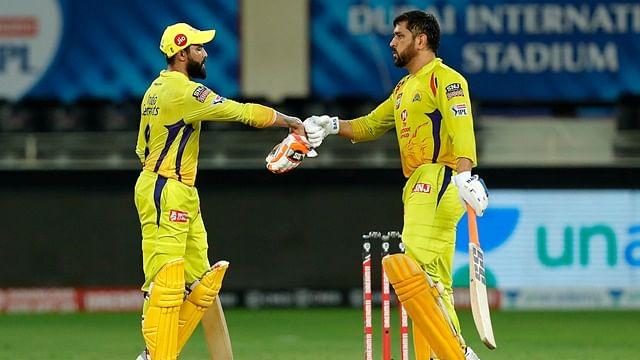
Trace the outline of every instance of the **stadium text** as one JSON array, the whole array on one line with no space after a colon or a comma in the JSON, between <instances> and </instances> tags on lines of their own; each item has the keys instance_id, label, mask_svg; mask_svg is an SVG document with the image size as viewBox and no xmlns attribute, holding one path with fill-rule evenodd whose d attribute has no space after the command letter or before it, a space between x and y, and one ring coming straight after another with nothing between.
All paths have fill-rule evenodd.
<instances>
[{"instance_id":1,"label":"stadium text","mask_svg":"<svg viewBox=\"0 0 640 360\"><path fill-rule=\"evenodd\" d=\"M414 10L415 6L394 6L389 8L378 6L358 5L354 5L348 8L348 29L351 35L363 35L373 33L384 35L391 37L394 18L405 11ZM443 34L451 34L456 32L456 11L454 7L450 6L445 6L441 8L427 8L426 11L434 14L438 20Z\"/></svg>"},{"instance_id":2,"label":"stadium text","mask_svg":"<svg viewBox=\"0 0 640 360\"><path fill-rule=\"evenodd\" d=\"M586 4L570 4L558 2L545 4L531 4L467 5L462 13L464 17L463 29L457 28L457 9L453 6L431 7L424 9L432 13L438 18L443 34L452 34L464 29L467 35L494 34L557 34L594 34L598 33L615 34L640 33L640 3ZM394 18L402 12L415 9L412 5L391 6L387 7L381 6L354 5L349 7L347 17L349 31L353 36L374 33L391 36Z\"/></svg>"},{"instance_id":3,"label":"stadium text","mask_svg":"<svg viewBox=\"0 0 640 360\"><path fill-rule=\"evenodd\" d=\"M617 72L619 68L618 49L615 43L609 42L603 45L591 42L585 43L558 42L546 43L536 42L521 44L492 42L490 43L469 43L465 44L462 51L464 71L470 73L486 72L491 73L504 73L508 72L525 73L539 73L544 71L577 73L582 72Z\"/></svg>"},{"instance_id":4,"label":"stadium text","mask_svg":"<svg viewBox=\"0 0 640 360\"><path fill-rule=\"evenodd\" d=\"M558 4L506 4L494 6L482 5L469 5L466 9L466 30L469 35L490 33L495 34L571 34L575 33L592 34L600 32L610 34L640 33L640 4L627 4L623 3L605 4Z\"/></svg>"},{"instance_id":5,"label":"stadium text","mask_svg":"<svg viewBox=\"0 0 640 360\"><path fill-rule=\"evenodd\" d=\"M549 240L546 227L542 226L538 227L537 232L537 248L538 258L541 263L548 267L571 266L576 262L574 259L575 253L574 249L577 249L578 253L579 262L581 266L587 266L590 262L591 247L594 239L600 239L604 241L597 244L604 244L604 252L593 251L593 253L605 255L605 264L612 267L618 264L618 238L614 230L608 225L601 224L599 225L580 227L576 238L574 228L569 226L565 227L561 253L551 255L548 247L550 243L558 243L554 240ZM624 253L623 257L628 264L635 267L640 267L640 238L631 238L624 248ZM629 236L640 235L640 225L634 225L629 228L628 232Z\"/></svg>"},{"instance_id":6,"label":"stadium text","mask_svg":"<svg viewBox=\"0 0 640 360\"><path fill-rule=\"evenodd\" d=\"M7 71L10 64L14 64L17 65L17 69L22 72L27 72L31 70L30 61L30 48L26 45L16 45L2 44L0 47L0 72L3 73Z\"/></svg>"},{"instance_id":7,"label":"stadium text","mask_svg":"<svg viewBox=\"0 0 640 360\"><path fill-rule=\"evenodd\" d=\"M462 7L450 6L432 7L425 9L438 17L443 36L451 35L455 43L461 40L460 48L464 72L469 73L536 73L547 72L560 73L605 72L614 73L620 70L620 47L626 37L633 37L640 33L640 4L629 3L593 4L559 3L525 4L520 3L493 5L482 5L472 4ZM383 35L391 38L393 18L404 11L416 8L410 5L392 6L382 6L354 5L348 8L347 27L351 35ZM600 33L601 38L593 38Z\"/></svg>"}]
</instances>

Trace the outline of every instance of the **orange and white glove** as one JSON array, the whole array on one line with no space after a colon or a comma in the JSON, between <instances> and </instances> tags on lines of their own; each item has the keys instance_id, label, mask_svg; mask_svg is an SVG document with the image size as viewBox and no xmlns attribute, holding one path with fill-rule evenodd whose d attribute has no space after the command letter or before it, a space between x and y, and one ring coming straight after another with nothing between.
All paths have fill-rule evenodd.
<instances>
[{"instance_id":1,"label":"orange and white glove","mask_svg":"<svg viewBox=\"0 0 640 360\"><path fill-rule=\"evenodd\" d=\"M269 171L278 174L284 173L294 169L300 165L302 161L306 156L314 157L318 155L311 147L306 137L291 133L280 143L276 145L266 158L267 165L266 166Z\"/></svg>"}]
</instances>

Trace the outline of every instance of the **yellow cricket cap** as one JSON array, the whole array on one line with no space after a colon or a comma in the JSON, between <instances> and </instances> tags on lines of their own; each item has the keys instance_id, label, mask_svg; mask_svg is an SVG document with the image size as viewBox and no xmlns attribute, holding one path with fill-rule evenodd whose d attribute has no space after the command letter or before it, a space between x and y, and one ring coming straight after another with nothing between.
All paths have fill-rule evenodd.
<instances>
[{"instance_id":1,"label":"yellow cricket cap","mask_svg":"<svg viewBox=\"0 0 640 360\"><path fill-rule=\"evenodd\" d=\"M206 30L204 31L198 30L185 23L178 23L169 26L165 29L160 42L160 49L167 57L171 57L181 50L192 44L202 44L210 42L215 36L216 30Z\"/></svg>"}]
</instances>

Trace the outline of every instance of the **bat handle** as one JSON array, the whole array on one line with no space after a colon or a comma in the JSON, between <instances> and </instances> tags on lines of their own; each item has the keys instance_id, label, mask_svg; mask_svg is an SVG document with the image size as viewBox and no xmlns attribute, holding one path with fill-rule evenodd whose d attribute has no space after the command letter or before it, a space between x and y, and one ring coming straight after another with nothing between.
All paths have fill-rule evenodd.
<instances>
[{"instance_id":1,"label":"bat handle","mask_svg":"<svg viewBox=\"0 0 640 360\"><path fill-rule=\"evenodd\" d=\"M475 245L480 246L479 239L477 224L476 214L473 208L468 204L466 204L468 221L469 241Z\"/></svg>"}]
</instances>

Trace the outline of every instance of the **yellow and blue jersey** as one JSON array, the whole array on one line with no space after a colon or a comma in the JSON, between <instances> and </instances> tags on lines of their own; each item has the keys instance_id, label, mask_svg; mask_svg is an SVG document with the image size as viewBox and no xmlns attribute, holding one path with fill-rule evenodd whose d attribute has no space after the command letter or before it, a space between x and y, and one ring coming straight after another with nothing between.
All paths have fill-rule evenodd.
<instances>
[{"instance_id":1,"label":"yellow and blue jersey","mask_svg":"<svg viewBox=\"0 0 640 360\"><path fill-rule=\"evenodd\" d=\"M456 170L457 159L462 157L470 159L476 165L476 149L468 85L463 76L443 63L441 59L436 58L414 74L408 75L401 79L387 99L369 114L352 121L355 142L368 141L376 138L395 127L400 150L403 173L408 178L420 165L432 163L442 164Z\"/></svg>"},{"instance_id":2,"label":"yellow and blue jersey","mask_svg":"<svg viewBox=\"0 0 640 360\"><path fill-rule=\"evenodd\" d=\"M143 169L157 173L165 178L174 179L190 186L194 185L197 171L201 125L201 121L236 121L255 127L269 127L275 122L276 114L273 109L257 104L244 104L222 97L203 85L192 81L184 74L174 71L162 71L146 91L141 104L141 118L136 148L136 152L143 165Z\"/></svg>"}]
</instances>

